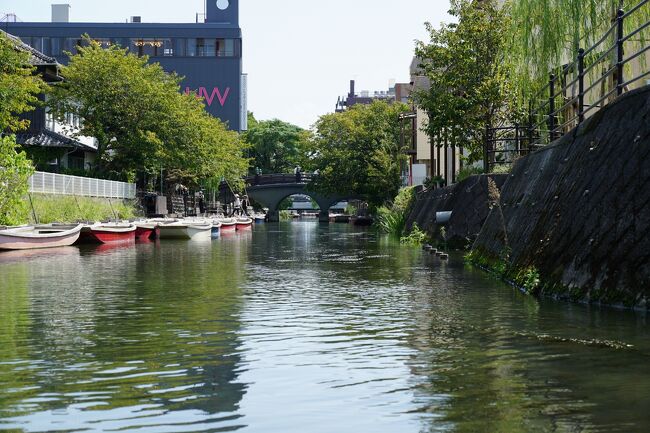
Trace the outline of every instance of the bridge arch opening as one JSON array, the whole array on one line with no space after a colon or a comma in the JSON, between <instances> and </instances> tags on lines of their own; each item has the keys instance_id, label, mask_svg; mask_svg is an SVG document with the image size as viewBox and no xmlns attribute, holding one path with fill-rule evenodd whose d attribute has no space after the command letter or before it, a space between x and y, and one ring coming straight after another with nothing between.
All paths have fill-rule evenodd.
<instances>
[{"instance_id":1,"label":"bridge arch opening","mask_svg":"<svg viewBox=\"0 0 650 433\"><path fill-rule=\"evenodd\" d=\"M308 194L291 194L280 201L278 206L278 210L286 210L295 212L300 213L304 213L319 212L321 208L318 202Z\"/></svg>"}]
</instances>

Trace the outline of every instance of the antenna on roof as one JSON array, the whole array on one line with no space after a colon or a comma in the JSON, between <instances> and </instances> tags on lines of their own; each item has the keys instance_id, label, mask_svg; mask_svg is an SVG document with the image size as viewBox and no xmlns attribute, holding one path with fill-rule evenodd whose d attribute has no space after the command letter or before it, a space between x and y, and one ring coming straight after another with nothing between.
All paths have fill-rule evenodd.
<instances>
[{"instance_id":1,"label":"antenna on roof","mask_svg":"<svg viewBox=\"0 0 650 433\"><path fill-rule=\"evenodd\" d=\"M12 13L7 13L0 18L0 23L12 23L21 22L23 21L19 19L16 14Z\"/></svg>"}]
</instances>

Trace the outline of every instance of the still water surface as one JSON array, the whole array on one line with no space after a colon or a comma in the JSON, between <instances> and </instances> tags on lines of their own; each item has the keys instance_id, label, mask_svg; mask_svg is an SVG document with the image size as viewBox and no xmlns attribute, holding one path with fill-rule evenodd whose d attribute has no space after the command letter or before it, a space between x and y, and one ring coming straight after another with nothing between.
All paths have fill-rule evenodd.
<instances>
[{"instance_id":1,"label":"still water surface","mask_svg":"<svg viewBox=\"0 0 650 433\"><path fill-rule=\"evenodd\" d=\"M497 432L650 432L650 332L646 317L632 313L536 300L525 296L479 272L465 267L458 258L446 264L415 249L401 247L372 233L341 225L322 226L314 223L256 226L254 234L236 235L204 243L164 241L123 248L67 248L30 254L0 253L0 431L33 432L54 431L324 433Z\"/></svg>"}]
</instances>

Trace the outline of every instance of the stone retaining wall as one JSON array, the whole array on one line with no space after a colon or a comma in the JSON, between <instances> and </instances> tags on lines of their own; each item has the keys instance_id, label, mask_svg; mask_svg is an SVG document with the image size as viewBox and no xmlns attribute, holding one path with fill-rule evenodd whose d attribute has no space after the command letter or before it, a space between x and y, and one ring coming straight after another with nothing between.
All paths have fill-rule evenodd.
<instances>
[{"instance_id":1,"label":"stone retaining wall","mask_svg":"<svg viewBox=\"0 0 650 433\"><path fill-rule=\"evenodd\" d=\"M450 248L461 249L472 244L478 235L489 213L489 208L487 188L487 179L491 177L500 188L506 180L507 175L482 175L471 177L454 185L443 188L416 192L416 199L407 219L406 228L410 231L415 223L435 240L439 242L444 242L440 235L440 226L436 224L436 212L453 211L450 221L445 227L447 244Z\"/></svg>"},{"instance_id":2,"label":"stone retaining wall","mask_svg":"<svg viewBox=\"0 0 650 433\"><path fill-rule=\"evenodd\" d=\"M474 246L476 252L494 259L508 257L509 264L515 269L535 268L540 274L542 293L577 300L646 308L650 285L650 88L644 88L629 93L600 111L578 128L552 145L519 160L501 190L501 205L491 210Z\"/></svg>"}]
</instances>

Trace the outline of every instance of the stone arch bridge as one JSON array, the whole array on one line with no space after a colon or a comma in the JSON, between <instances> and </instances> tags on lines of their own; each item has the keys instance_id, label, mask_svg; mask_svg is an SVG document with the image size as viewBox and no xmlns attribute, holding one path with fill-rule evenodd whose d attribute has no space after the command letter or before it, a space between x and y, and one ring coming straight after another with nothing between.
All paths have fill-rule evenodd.
<instances>
[{"instance_id":1,"label":"stone arch bridge","mask_svg":"<svg viewBox=\"0 0 650 433\"><path fill-rule=\"evenodd\" d=\"M329 211L330 207L343 200L357 199L360 198L349 194L336 194L332 195L322 194L311 189L310 185L315 175L302 173L300 176L292 174L273 174L252 176L245 178L246 184L246 192L251 200L269 209L268 215L269 221L274 222L279 221L279 205L284 199L293 195L306 195L312 198L318 205L320 209L319 217L319 221L324 222L329 222Z\"/></svg>"}]
</instances>

